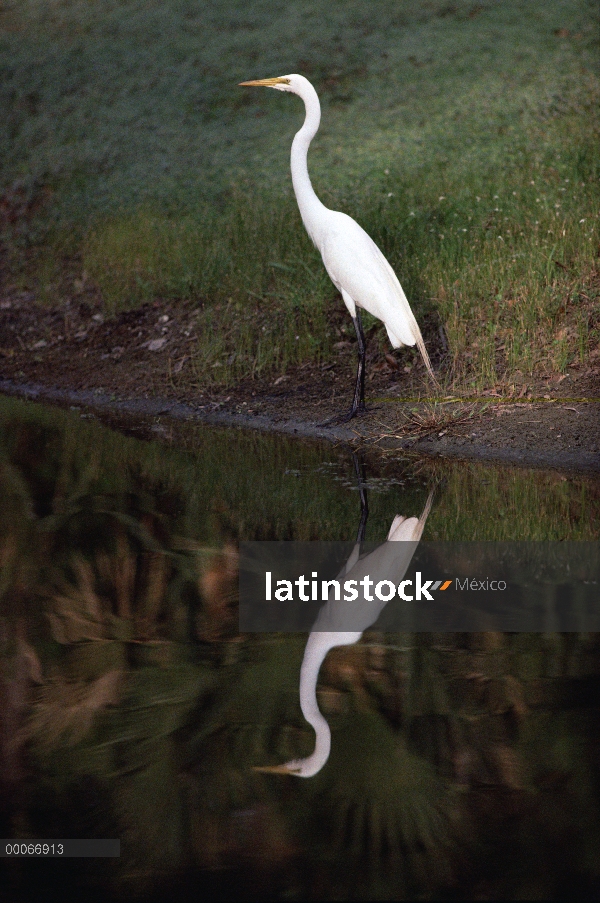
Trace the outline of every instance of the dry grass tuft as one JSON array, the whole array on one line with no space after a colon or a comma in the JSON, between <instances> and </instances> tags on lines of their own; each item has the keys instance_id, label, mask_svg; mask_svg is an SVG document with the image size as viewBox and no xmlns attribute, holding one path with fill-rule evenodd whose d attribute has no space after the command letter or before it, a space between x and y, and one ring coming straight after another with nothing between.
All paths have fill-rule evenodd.
<instances>
[{"instance_id":1,"label":"dry grass tuft","mask_svg":"<svg viewBox=\"0 0 600 903\"><path fill-rule=\"evenodd\" d=\"M489 404L454 404L449 409L445 403L434 402L408 411L405 415L406 428L399 434L395 434L394 438L419 438L436 433L440 437L449 432L455 427L475 422L488 408Z\"/></svg>"}]
</instances>

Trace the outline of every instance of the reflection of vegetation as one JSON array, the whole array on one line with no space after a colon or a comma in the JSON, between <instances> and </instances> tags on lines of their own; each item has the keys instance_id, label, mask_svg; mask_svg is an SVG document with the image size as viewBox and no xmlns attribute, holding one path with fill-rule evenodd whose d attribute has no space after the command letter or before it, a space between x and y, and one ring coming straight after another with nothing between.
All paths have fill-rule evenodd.
<instances>
[{"instance_id":1,"label":"reflection of vegetation","mask_svg":"<svg viewBox=\"0 0 600 903\"><path fill-rule=\"evenodd\" d=\"M3 486L7 486L7 501L18 514L4 508L0 516L7 519L5 537L36 525L61 534L61 543L79 545L82 535L96 536L117 520L148 549L165 547L161 535L166 531L176 549L175 536L218 547L226 539L354 540L357 512L356 483L349 455L344 450L284 439L190 426L178 429L181 448L166 450L160 445L126 438L64 412L51 411L5 399L0 402L0 456ZM422 509L430 482L442 483L423 539L461 540L522 539L596 539L600 533L600 496L597 482L589 478L457 462L419 462L394 456L369 459L370 511L368 540L383 539L398 509ZM31 521L31 513L48 520Z\"/></svg>"},{"instance_id":2,"label":"reflection of vegetation","mask_svg":"<svg viewBox=\"0 0 600 903\"><path fill-rule=\"evenodd\" d=\"M384 718L372 711L354 712L336 734L331 764L331 785L322 796L323 843L329 838L329 854L332 859L344 858L344 867L350 870L363 895L368 896L374 881L379 895L385 893L406 897L452 884L452 861L457 851L460 815L452 794L427 761L407 748L404 733L393 730Z\"/></svg>"},{"instance_id":3,"label":"reflection of vegetation","mask_svg":"<svg viewBox=\"0 0 600 903\"><path fill-rule=\"evenodd\" d=\"M524 540L597 540L600 536L600 485L597 480L573 477L568 478L560 473L521 470L517 468L483 467L475 463L457 462L443 470L445 492L439 494L438 503L429 520L429 538L437 540L494 540L501 541Z\"/></svg>"},{"instance_id":4,"label":"reflection of vegetation","mask_svg":"<svg viewBox=\"0 0 600 903\"><path fill-rule=\"evenodd\" d=\"M598 768L592 753L598 741L597 696L598 638L573 634L440 636L366 634L360 646L332 651L322 671L319 701L333 728L332 758L317 779L302 782L254 774L251 765L284 760L309 752L315 739L300 713L297 684L305 637L239 637L235 628L238 538L344 538L355 531L358 505L351 465L340 451L239 435L236 448L230 433L191 433L193 453L127 439L67 414L4 401L0 405L0 692L1 822L8 836L121 836L123 858L88 879L118 895L142 895L174 876L195 874L198 890L253 887L272 895L350 897L428 895L459 890L471 896L558 896L570 880L584 892L596 879ZM415 476L408 463L372 462L370 535L384 534L401 498L418 508L428 475L440 485L430 536L465 539L477 524L477 538L506 537L509 521L519 538L591 538L597 534L597 489L592 481L469 466L432 467ZM498 498L511 518L498 520ZM568 863L555 851L569 847Z\"/></svg>"}]
</instances>

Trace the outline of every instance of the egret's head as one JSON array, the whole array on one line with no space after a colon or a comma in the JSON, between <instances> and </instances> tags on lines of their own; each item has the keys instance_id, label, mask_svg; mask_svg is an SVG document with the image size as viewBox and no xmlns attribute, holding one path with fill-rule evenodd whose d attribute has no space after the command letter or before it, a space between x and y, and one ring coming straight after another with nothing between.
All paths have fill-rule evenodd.
<instances>
[{"instance_id":1,"label":"egret's head","mask_svg":"<svg viewBox=\"0 0 600 903\"><path fill-rule=\"evenodd\" d=\"M302 760L295 760L278 766L255 766L252 770L256 772L271 774L290 774L298 776L302 776Z\"/></svg>"},{"instance_id":2,"label":"egret's head","mask_svg":"<svg viewBox=\"0 0 600 903\"><path fill-rule=\"evenodd\" d=\"M327 729L327 736L324 743L317 741L317 746L314 753L310 756L305 758L292 760L282 765L274 766L269 766L253 767L252 771L270 774L289 775L293 775L297 777L308 778L317 774L323 767L328 760L330 745L329 741L330 735L328 727Z\"/></svg>"},{"instance_id":3,"label":"egret's head","mask_svg":"<svg viewBox=\"0 0 600 903\"><path fill-rule=\"evenodd\" d=\"M303 85L308 82L304 77L296 74L291 74L279 77L263 79L238 83L242 86L261 86L273 88L280 91L284 91L301 94Z\"/></svg>"}]
</instances>

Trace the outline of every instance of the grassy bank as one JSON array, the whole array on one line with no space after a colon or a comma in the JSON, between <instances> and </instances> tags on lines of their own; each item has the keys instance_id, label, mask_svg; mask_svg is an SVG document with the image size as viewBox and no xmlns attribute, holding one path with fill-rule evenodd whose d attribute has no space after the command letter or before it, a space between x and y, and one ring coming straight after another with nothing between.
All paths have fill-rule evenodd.
<instances>
[{"instance_id":1,"label":"grassy bank","mask_svg":"<svg viewBox=\"0 0 600 903\"><path fill-rule=\"evenodd\" d=\"M315 82L323 102L323 124L308 160L316 189L326 204L354 215L382 247L398 273L435 357L455 384L480 388L508 384L520 374L562 372L572 363L586 366L598 343L598 178L600 174L596 10L588 0L466 3L350 2L324 7L308 0L285 9L262 3L126 2L29 2L3 7L1 52L5 75L1 98L10 125L0 142L0 157L5 175L3 243L13 279L51 303L95 284L110 313L158 298L194 298L200 311L195 372L202 383L284 371L290 363L328 360L351 324L302 228L289 182L288 147L303 115L298 99L235 87L239 80L299 70ZM387 350L383 330L371 323L373 347ZM414 352L404 352L403 364L412 363Z\"/></svg>"}]
</instances>

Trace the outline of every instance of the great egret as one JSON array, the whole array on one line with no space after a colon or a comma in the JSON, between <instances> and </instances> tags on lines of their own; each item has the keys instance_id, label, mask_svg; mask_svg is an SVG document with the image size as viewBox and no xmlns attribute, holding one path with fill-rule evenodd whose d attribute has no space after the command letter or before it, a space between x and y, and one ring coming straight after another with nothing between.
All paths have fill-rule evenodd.
<instances>
[{"instance_id":1,"label":"great egret","mask_svg":"<svg viewBox=\"0 0 600 903\"><path fill-rule=\"evenodd\" d=\"M292 760L280 766L254 767L255 771L280 774L290 774L306 778L316 775L328 761L331 744L331 732L328 724L317 705L316 688L320 667L328 652L334 647L353 644L359 641L365 629L373 624L387 603L374 596L371 603L360 598L354 604L330 599L321 609L307 642L300 673L300 701L302 713L307 721L315 730L316 740L314 752L308 758ZM360 559L360 543L356 543L352 553L342 572L344 576L359 581L367 574L399 584L407 569L421 537L431 507L433 495L431 492L420 518L406 518L397 514L392 524L386 542L369 554ZM350 624L363 629L351 632L342 628ZM408 544L404 549L395 544L399 541ZM354 611L348 611L349 603L355 607Z\"/></svg>"},{"instance_id":2,"label":"great egret","mask_svg":"<svg viewBox=\"0 0 600 903\"><path fill-rule=\"evenodd\" d=\"M319 127L321 114L318 96L312 84L302 75L292 74L281 77L242 82L241 86L263 86L297 94L304 101L306 112L304 124L294 137L291 152L291 171L294 190L302 219L309 236L321 254L326 269L331 279L340 292L353 321L357 336L359 357L355 389L351 408L346 418L348 420L365 410L364 391L366 344L359 309L365 309L383 322L393 347L417 345L432 379L437 384L426 348L418 325L401 286L390 264L368 234L348 215L325 207L314 192L307 169L307 155L310 144Z\"/></svg>"}]
</instances>

